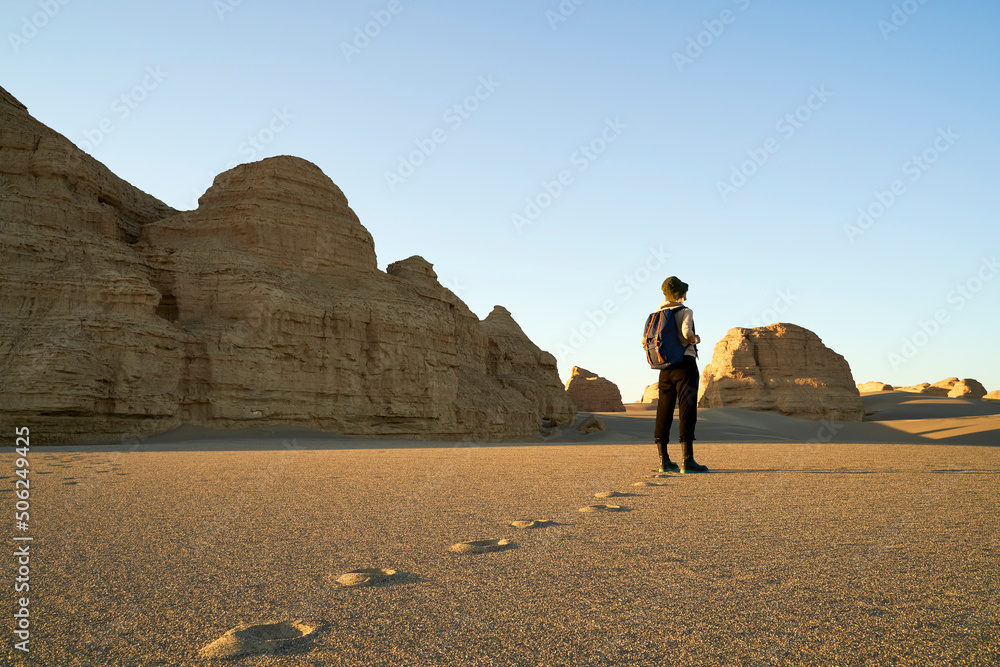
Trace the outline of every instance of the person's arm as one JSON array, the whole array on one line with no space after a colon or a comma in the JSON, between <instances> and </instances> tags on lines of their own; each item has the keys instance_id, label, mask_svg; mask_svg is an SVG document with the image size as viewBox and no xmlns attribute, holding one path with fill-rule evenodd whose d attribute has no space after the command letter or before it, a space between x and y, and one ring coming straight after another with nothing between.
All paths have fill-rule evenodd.
<instances>
[{"instance_id":1,"label":"person's arm","mask_svg":"<svg viewBox=\"0 0 1000 667\"><path fill-rule=\"evenodd\" d=\"M696 336L694 326L693 313L690 308L685 308L681 314L681 334L688 344L692 345L700 343L700 336Z\"/></svg>"}]
</instances>

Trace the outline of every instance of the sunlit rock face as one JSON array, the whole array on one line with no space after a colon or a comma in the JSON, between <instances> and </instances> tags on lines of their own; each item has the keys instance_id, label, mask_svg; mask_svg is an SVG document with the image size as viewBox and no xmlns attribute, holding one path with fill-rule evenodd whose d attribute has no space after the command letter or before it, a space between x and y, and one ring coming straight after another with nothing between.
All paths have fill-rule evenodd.
<instances>
[{"instance_id":1,"label":"sunlit rock face","mask_svg":"<svg viewBox=\"0 0 1000 667\"><path fill-rule=\"evenodd\" d=\"M444 439L498 440L536 436L541 419L572 422L575 413L558 379L554 357L533 346L509 315L481 322L456 295L440 285L430 263L415 256L378 271L372 237L359 221L341 190L312 162L285 156L237 166L217 177L194 211L179 212L121 180L62 136L33 119L16 100L0 88L0 392L0 414L37 429L40 443L104 442L162 432L183 424L225 428L287 424L362 436Z\"/></svg>"},{"instance_id":2,"label":"sunlit rock face","mask_svg":"<svg viewBox=\"0 0 1000 667\"><path fill-rule=\"evenodd\" d=\"M731 329L715 348L712 361L702 372L698 407L707 408L733 407L777 412L787 416L818 420L855 421L863 419L864 408L849 365L845 358L824 345L816 334L798 325L779 323L764 327Z\"/></svg>"}]
</instances>

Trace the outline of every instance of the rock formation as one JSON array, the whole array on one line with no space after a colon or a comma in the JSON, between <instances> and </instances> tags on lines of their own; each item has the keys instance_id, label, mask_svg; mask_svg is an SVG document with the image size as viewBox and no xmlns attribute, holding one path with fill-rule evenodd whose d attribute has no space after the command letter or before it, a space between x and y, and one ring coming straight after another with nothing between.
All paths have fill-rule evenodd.
<instances>
[{"instance_id":1,"label":"rock formation","mask_svg":"<svg viewBox=\"0 0 1000 667\"><path fill-rule=\"evenodd\" d=\"M857 385L859 392L864 393L890 391L894 390L893 386L880 382L875 381L859 384Z\"/></svg>"},{"instance_id":2,"label":"rock formation","mask_svg":"<svg viewBox=\"0 0 1000 667\"><path fill-rule=\"evenodd\" d=\"M559 380L554 357L535 347L503 308L481 322L456 295L440 285L430 263L415 256L378 271L372 238L351 209L341 190L315 165L299 158L278 157L236 167L218 176L194 211L178 212L126 183L64 138L32 118L14 98L0 88L0 315L0 412L11 422L37 429L39 444L104 442L156 433L184 424L224 428L287 424L360 436L496 440L537 435L541 418L571 426L576 413Z\"/></svg>"},{"instance_id":3,"label":"rock formation","mask_svg":"<svg viewBox=\"0 0 1000 667\"><path fill-rule=\"evenodd\" d=\"M816 334L794 324L777 323L764 327L731 329L715 347L712 360L702 373L698 407L707 408L733 407L778 412L787 416L818 420L855 421L863 419L864 409L848 363L843 357L825 346Z\"/></svg>"},{"instance_id":4,"label":"rock formation","mask_svg":"<svg viewBox=\"0 0 1000 667\"><path fill-rule=\"evenodd\" d=\"M936 383L932 386L942 386L949 390L947 396L953 398L960 398L976 400L982 399L987 393L985 387L975 379L967 378L960 380L957 378L949 378L949 379Z\"/></svg>"},{"instance_id":5,"label":"rock formation","mask_svg":"<svg viewBox=\"0 0 1000 667\"><path fill-rule=\"evenodd\" d=\"M975 379L970 378L962 379L952 377L935 383L922 383L918 385L897 388L897 390L913 393L917 393L926 395L977 400L982 399L987 393L985 387Z\"/></svg>"},{"instance_id":6,"label":"rock formation","mask_svg":"<svg viewBox=\"0 0 1000 667\"><path fill-rule=\"evenodd\" d=\"M596 416L591 414L581 421L581 423L577 426L577 430L586 434L589 434L600 431L605 431L606 427L604 423L597 418Z\"/></svg>"},{"instance_id":7,"label":"rock formation","mask_svg":"<svg viewBox=\"0 0 1000 667\"><path fill-rule=\"evenodd\" d=\"M896 390L898 391L944 397L947 396L949 390L945 388L932 386L931 384L926 382L917 385L902 387L897 387Z\"/></svg>"},{"instance_id":8,"label":"rock formation","mask_svg":"<svg viewBox=\"0 0 1000 667\"><path fill-rule=\"evenodd\" d=\"M658 381L644 387L643 395L640 400L641 403L657 403L658 399Z\"/></svg>"},{"instance_id":9,"label":"rock formation","mask_svg":"<svg viewBox=\"0 0 1000 667\"><path fill-rule=\"evenodd\" d=\"M993 401L1000 401L1000 390L994 390L989 392L984 396L982 400Z\"/></svg>"},{"instance_id":10,"label":"rock formation","mask_svg":"<svg viewBox=\"0 0 1000 667\"><path fill-rule=\"evenodd\" d=\"M508 311L501 306L495 306L493 310L482 322L482 328L489 337L489 350L486 358L488 374L500 382L502 386L514 389L529 400L532 414L557 426L571 426L575 422L577 410L566 394L558 375L556 358L551 353L541 350L527 337Z\"/></svg>"},{"instance_id":11,"label":"rock formation","mask_svg":"<svg viewBox=\"0 0 1000 667\"><path fill-rule=\"evenodd\" d=\"M571 372L571 376L565 385L566 394L575 406L580 410L591 412L624 412L625 408L622 402L620 390L614 383L587 370L574 366Z\"/></svg>"}]
</instances>

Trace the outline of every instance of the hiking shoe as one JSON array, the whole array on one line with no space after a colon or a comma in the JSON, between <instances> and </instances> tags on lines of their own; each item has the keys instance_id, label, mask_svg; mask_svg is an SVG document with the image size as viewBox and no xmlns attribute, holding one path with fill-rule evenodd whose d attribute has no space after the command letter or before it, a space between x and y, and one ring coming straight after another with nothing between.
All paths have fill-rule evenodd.
<instances>
[{"instance_id":1,"label":"hiking shoe","mask_svg":"<svg viewBox=\"0 0 1000 667\"><path fill-rule=\"evenodd\" d=\"M701 465L692 459L687 461L682 462L679 467L679 472L683 474L694 473L707 473L709 470L707 466Z\"/></svg>"},{"instance_id":2,"label":"hiking shoe","mask_svg":"<svg viewBox=\"0 0 1000 667\"><path fill-rule=\"evenodd\" d=\"M679 465L672 461L668 460L660 465L658 472L662 473L679 471Z\"/></svg>"}]
</instances>

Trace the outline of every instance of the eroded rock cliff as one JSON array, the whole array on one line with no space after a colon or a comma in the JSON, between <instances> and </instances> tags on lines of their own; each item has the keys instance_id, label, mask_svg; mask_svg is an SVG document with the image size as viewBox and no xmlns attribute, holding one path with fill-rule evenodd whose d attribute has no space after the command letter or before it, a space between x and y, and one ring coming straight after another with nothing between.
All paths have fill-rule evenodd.
<instances>
[{"instance_id":1,"label":"eroded rock cliff","mask_svg":"<svg viewBox=\"0 0 1000 667\"><path fill-rule=\"evenodd\" d=\"M818 420L855 421L863 419L864 408L849 365L844 357L826 347L815 333L797 325L780 323L758 328L734 328L716 345L711 363L703 370L700 386L699 408L741 408L778 412L787 416Z\"/></svg>"},{"instance_id":2,"label":"eroded rock cliff","mask_svg":"<svg viewBox=\"0 0 1000 667\"><path fill-rule=\"evenodd\" d=\"M341 190L315 165L299 158L279 157L238 166L218 176L194 211L178 212L126 183L57 133L33 119L15 99L0 90L0 412L37 432L39 444L101 442L158 433L183 424L230 428L281 423L362 436L494 440L535 436L541 419L571 424L576 414L559 381L554 358L531 343L506 311L481 322L456 295L440 285L430 263L415 256L378 271L372 238L354 214Z\"/></svg>"}]
</instances>

